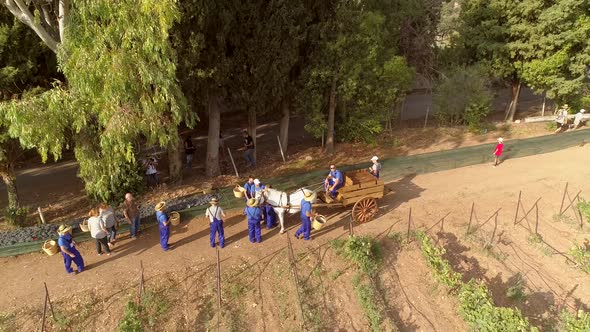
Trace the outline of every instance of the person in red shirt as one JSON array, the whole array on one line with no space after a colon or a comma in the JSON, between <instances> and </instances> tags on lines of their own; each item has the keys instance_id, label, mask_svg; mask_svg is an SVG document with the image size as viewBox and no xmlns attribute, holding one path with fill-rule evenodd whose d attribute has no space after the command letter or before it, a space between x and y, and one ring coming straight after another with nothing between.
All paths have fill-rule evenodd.
<instances>
[{"instance_id":1,"label":"person in red shirt","mask_svg":"<svg viewBox=\"0 0 590 332\"><path fill-rule=\"evenodd\" d=\"M493 167L496 167L500 162L500 157L502 153L504 145L503 142L503 138L499 137L501 138L498 138L498 144L497 144L494 152L495 160Z\"/></svg>"}]
</instances>

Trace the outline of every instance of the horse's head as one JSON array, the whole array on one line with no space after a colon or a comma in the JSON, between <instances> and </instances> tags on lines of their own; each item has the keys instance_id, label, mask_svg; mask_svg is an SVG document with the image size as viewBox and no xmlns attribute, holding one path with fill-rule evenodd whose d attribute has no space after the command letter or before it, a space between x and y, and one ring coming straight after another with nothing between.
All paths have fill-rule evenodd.
<instances>
[{"instance_id":1,"label":"horse's head","mask_svg":"<svg viewBox=\"0 0 590 332\"><path fill-rule=\"evenodd\" d=\"M268 197L267 196L267 190L261 190L256 192L255 197L259 203L260 204L261 204L265 203Z\"/></svg>"}]
</instances>

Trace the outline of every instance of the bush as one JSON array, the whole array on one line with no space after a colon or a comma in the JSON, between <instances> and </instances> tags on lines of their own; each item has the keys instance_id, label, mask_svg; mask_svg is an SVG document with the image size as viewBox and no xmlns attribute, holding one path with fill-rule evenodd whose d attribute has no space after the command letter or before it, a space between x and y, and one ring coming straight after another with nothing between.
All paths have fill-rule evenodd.
<instances>
[{"instance_id":1,"label":"bush","mask_svg":"<svg viewBox=\"0 0 590 332\"><path fill-rule=\"evenodd\" d=\"M378 271L382 262L382 253L381 248L375 240L369 237L363 236L353 236L355 235L349 237L343 248L343 252L345 256L357 264L361 270L370 276L374 276Z\"/></svg>"},{"instance_id":2,"label":"bush","mask_svg":"<svg viewBox=\"0 0 590 332\"><path fill-rule=\"evenodd\" d=\"M589 223L590 223L590 202L588 202L583 199L581 199L581 200L578 204L577 202L577 207L580 212L580 213L585 220Z\"/></svg>"},{"instance_id":3,"label":"bush","mask_svg":"<svg viewBox=\"0 0 590 332\"><path fill-rule=\"evenodd\" d=\"M579 310L577 316L570 313L566 311L563 312L561 316L563 322L562 331L575 332L590 331L590 313Z\"/></svg>"},{"instance_id":4,"label":"bush","mask_svg":"<svg viewBox=\"0 0 590 332\"><path fill-rule=\"evenodd\" d=\"M483 129L483 121L491 110L491 106L492 94L488 86L488 78L483 69L478 66L471 66L469 67L457 67L448 71L438 83L435 89L433 99L435 110L435 117L440 124L447 125L467 125L470 131L475 132L481 132Z\"/></svg>"},{"instance_id":5,"label":"bush","mask_svg":"<svg viewBox=\"0 0 590 332\"><path fill-rule=\"evenodd\" d=\"M26 221L28 213L28 209L24 207L8 207L5 211L5 218L8 222L10 224L18 227L22 227L26 226Z\"/></svg>"}]
</instances>

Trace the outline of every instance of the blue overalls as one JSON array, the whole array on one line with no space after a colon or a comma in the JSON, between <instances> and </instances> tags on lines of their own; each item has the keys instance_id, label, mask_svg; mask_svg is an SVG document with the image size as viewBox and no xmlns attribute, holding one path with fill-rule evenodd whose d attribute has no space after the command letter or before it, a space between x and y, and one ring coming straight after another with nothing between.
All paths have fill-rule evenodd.
<instances>
[{"instance_id":1,"label":"blue overalls","mask_svg":"<svg viewBox=\"0 0 590 332\"><path fill-rule=\"evenodd\" d=\"M335 198L337 194L337 190L343 186L344 184L344 178L342 174L339 170L333 170L335 171L330 171L330 176L332 177L328 179L328 182L330 187L334 185L336 179L339 179L338 183L334 188L334 189L329 192L329 195L333 198Z\"/></svg>"},{"instance_id":2,"label":"blue overalls","mask_svg":"<svg viewBox=\"0 0 590 332\"><path fill-rule=\"evenodd\" d=\"M301 204L301 216L302 226L296 231L295 235L298 239L302 232L305 240L309 240L310 238L311 225L311 221L310 217L307 216L307 212L311 212L312 209L311 202L305 201L307 200L302 199Z\"/></svg>"},{"instance_id":3,"label":"blue overalls","mask_svg":"<svg viewBox=\"0 0 590 332\"><path fill-rule=\"evenodd\" d=\"M63 251L61 252L64 259L64 263L65 267L67 273L73 273L71 266L72 260L76 264L78 272L82 272L84 269L84 262L82 257L79 251L75 247L73 243L72 235L68 233L64 235L60 235L58 239L58 245L66 247L69 251L75 255L75 257L71 257Z\"/></svg>"},{"instance_id":4,"label":"blue overalls","mask_svg":"<svg viewBox=\"0 0 590 332\"><path fill-rule=\"evenodd\" d=\"M261 209L258 207L246 207L243 214L246 214L248 221L248 225L249 239L252 243L256 242L261 243L261 229L260 224L263 217Z\"/></svg>"},{"instance_id":5,"label":"blue overalls","mask_svg":"<svg viewBox=\"0 0 590 332\"><path fill-rule=\"evenodd\" d=\"M160 244L163 250L166 251L170 248L169 247L168 242L170 234L170 224L166 225L163 223L168 222L169 218L167 214L165 212L161 211L157 211L156 213L157 221L158 219L160 238Z\"/></svg>"},{"instance_id":6,"label":"blue overalls","mask_svg":"<svg viewBox=\"0 0 590 332\"><path fill-rule=\"evenodd\" d=\"M246 201L250 198L255 197L253 196L254 190L254 183L250 183L249 181L244 184L245 193L246 193L245 197Z\"/></svg>"},{"instance_id":7,"label":"blue overalls","mask_svg":"<svg viewBox=\"0 0 590 332\"><path fill-rule=\"evenodd\" d=\"M217 232L218 234L220 248L224 248L225 244L224 241L224 237L223 220L216 218L218 209L217 205L216 208L213 212L212 207L208 207L209 215L214 217L210 224L210 245L213 249L215 246L215 238Z\"/></svg>"},{"instance_id":8,"label":"blue overalls","mask_svg":"<svg viewBox=\"0 0 590 332\"><path fill-rule=\"evenodd\" d=\"M276 213L273 207L269 204L265 204L263 208L264 208L264 218L266 222L266 226L268 230L275 226L276 222L276 217L277 219Z\"/></svg>"}]
</instances>

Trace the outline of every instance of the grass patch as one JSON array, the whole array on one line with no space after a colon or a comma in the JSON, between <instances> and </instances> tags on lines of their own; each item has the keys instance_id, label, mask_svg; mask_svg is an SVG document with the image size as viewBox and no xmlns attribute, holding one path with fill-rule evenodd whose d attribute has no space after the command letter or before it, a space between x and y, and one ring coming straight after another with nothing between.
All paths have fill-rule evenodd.
<instances>
[{"instance_id":1,"label":"grass patch","mask_svg":"<svg viewBox=\"0 0 590 332\"><path fill-rule=\"evenodd\" d=\"M498 252L492 244L487 242L489 241L477 235L474 231L472 231L465 235L465 240L473 243L477 245L486 256L493 258L500 262L504 262L508 256L506 253Z\"/></svg>"},{"instance_id":2,"label":"grass patch","mask_svg":"<svg viewBox=\"0 0 590 332\"><path fill-rule=\"evenodd\" d=\"M590 313L582 310L578 310L577 315L574 315L566 311L561 314L562 325L560 330L570 332L585 332L590 331Z\"/></svg>"},{"instance_id":3,"label":"grass patch","mask_svg":"<svg viewBox=\"0 0 590 332\"><path fill-rule=\"evenodd\" d=\"M554 214L552 218L554 222L560 222L568 224L577 224L577 221L573 218L568 215L566 215Z\"/></svg>"},{"instance_id":4,"label":"grass patch","mask_svg":"<svg viewBox=\"0 0 590 332\"><path fill-rule=\"evenodd\" d=\"M525 286L526 288L526 283L521 273L519 272L513 276L509 286L506 292L506 296L511 299L518 302L523 302L526 297Z\"/></svg>"},{"instance_id":5,"label":"grass patch","mask_svg":"<svg viewBox=\"0 0 590 332\"><path fill-rule=\"evenodd\" d=\"M358 274L353 279L353 286L355 290L358 301L368 321L372 331L381 331L380 326L383 320L381 310L375 299L376 297L374 288L371 284L370 279Z\"/></svg>"},{"instance_id":6,"label":"grass patch","mask_svg":"<svg viewBox=\"0 0 590 332\"><path fill-rule=\"evenodd\" d=\"M590 274L590 250L586 246L582 245L576 245L570 249L569 252L578 267L585 272Z\"/></svg>"},{"instance_id":7,"label":"grass patch","mask_svg":"<svg viewBox=\"0 0 590 332\"><path fill-rule=\"evenodd\" d=\"M590 223L590 203L583 199L581 199L580 202L578 202L576 206L581 214L583 219L587 221L586 222Z\"/></svg>"},{"instance_id":8,"label":"grass patch","mask_svg":"<svg viewBox=\"0 0 590 332\"><path fill-rule=\"evenodd\" d=\"M554 132L557 128L557 126L555 122L548 122L545 126L545 128L547 131Z\"/></svg>"},{"instance_id":9,"label":"grass patch","mask_svg":"<svg viewBox=\"0 0 590 332\"><path fill-rule=\"evenodd\" d=\"M123 317L119 324L119 332L130 332L141 331L143 326L154 328L159 318L167 312L169 308L169 302L163 295L151 290L146 290L143 295L140 303L138 304L132 300L128 301L126 305Z\"/></svg>"},{"instance_id":10,"label":"grass patch","mask_svg":"<svg viewBox=\"0 0 590 332\"><path fill-rule=\"evenodd\" d=\"M19 329L15 326L15 321L14 321L16 317L15 314L11 313L0 313L0 332L1 332L15 331Z\"/></svg>"}]
</instances>

